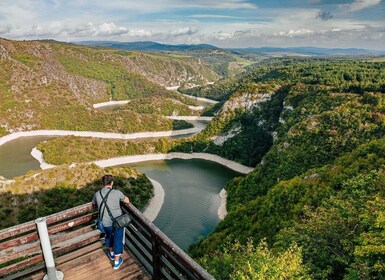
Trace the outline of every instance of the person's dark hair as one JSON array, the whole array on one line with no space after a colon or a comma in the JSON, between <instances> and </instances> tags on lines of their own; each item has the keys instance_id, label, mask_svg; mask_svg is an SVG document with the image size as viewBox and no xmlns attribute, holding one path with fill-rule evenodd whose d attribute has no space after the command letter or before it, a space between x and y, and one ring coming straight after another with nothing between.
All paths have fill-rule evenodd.
<instances>
[{"instance_id":1,"label":"person's dark hair","mask_svg":"<svg viewBox=\"0 0 385 280\"><path fill-rule=\"evenodd\" d=\"M102 179L103 186L105 186L110 185L113 181L114 179L112 175L108 174L107 174L103 176Z\"/></svg>"}]
</instances>

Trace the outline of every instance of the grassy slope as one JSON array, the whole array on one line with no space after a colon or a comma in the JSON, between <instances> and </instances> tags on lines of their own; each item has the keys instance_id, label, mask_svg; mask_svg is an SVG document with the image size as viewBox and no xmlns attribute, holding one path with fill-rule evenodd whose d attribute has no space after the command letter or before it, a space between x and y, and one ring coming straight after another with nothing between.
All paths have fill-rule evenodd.
<instances>
[{"instance_id":1,"label":"grassy slope","mask_svg":"<svg viewBox=\"0 0 385 280\"><path fill-rule=\"evenodd\" d=\"M196 82L206 82L206 79L215 80L218 76L208 68L193 61L182 58L173 58L155 55L96 49L52 42L23 42L11 41L1 39L0 43L4 48L4 58L1 62L0 93L0 136L13 131L37 129L65 129L107 131L132 132L148 130L167 130L172 129L172 121L160 117L167 112L160 112L153 107L147 108L145 113L153 113L150 117L142 116L134 111L144 111L139 108L135 108L117 113L105 114L93 109L91 104L109 100L111 96L114 100L125 99L150 98L161 102L165 97L181 101L181 97L176 97L174 93L167 92L161 85L167 84L169 75L181 80L196 77ZM197 105L190 100L183 98L187 105ZM146 78L143 73L150 73Z\"/></svg>"}]
</instances>

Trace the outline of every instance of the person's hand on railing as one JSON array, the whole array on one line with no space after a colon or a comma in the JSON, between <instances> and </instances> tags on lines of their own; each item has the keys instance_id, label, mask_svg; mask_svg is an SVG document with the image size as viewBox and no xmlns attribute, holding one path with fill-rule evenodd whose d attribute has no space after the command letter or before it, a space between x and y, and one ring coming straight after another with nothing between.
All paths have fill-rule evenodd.
<instances>
[{"instance_id":1,"label":"person's hand on railing","mask_svg":"<svg viewBox=\"0 0 385 280\"><path fill-rule=\"evenodd\" d=\"M128 197L126 195L124 199L122 202L127 205L130 204L130 201Z\"/></svg>"}]
</instances>

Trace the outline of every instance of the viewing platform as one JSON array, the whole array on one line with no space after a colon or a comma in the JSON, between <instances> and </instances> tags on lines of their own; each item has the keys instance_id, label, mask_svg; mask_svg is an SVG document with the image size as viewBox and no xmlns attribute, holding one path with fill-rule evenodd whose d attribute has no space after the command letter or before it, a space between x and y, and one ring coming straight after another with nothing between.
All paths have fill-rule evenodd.
<instances>
[{"instance_id":1,"label":"viewing platform","mask_svg":"<svg viewBox=\"0 0 385 280\"><path fill-rule=\"evenodd\" d=\"M95 226L95 221L97 213L90 202L70 209L47 216L46 221L48 232L56 269L64 274L64 279L193 279L215 279L209 274L176 245L154 225L145 218L140 211L133 206L122 205L122 210L133 218L131 224L125 228L125 249L123 255L124 262L117 271L112 268L112 261L108 258L101 233ZM0 231L0 279L43 279L48 277L41 242L44 238L39 236L35 220L18 225Z\"/></svg>"}]
</instances>

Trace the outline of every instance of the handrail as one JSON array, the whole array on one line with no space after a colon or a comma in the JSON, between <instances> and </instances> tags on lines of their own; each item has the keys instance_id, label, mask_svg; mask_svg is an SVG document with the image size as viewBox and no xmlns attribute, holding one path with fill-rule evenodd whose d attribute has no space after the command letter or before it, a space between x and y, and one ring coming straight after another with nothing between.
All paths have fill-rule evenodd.
<instances>
[{"instance_id":1,"label":"handrail","mask_svg":"<svg viewBox=\"0 0 385 280\"><path fill-rule=\"evenodd\" d=\"M176 279L209 280L215 279L200 266L153 224L136 208L131 204L127 206L122 204L122 209L132 217L132 222L125 230L125 244L152 276L153 280L164 279ZM70 209L47 216L47 224L56 265L77 257L74 251L80 248L85 251L84 247L100 241L100 231L96 229L94 221L97 215L90 202ZM31 221L5 229L0 230L0 278L15 279L27 276L44 270L43 257L35 223Z\"/></svg>"},{"instance_id":2,"label":"handrail","mask_svg":"<svg viewBox=\"0 0 385 280\"><path fill-rule=\"evenodd\" d=\"M161 279L182 279L205 280L214 279L211 275L198 264L172 241L158 228L145 217L144 217L140 211L130 204L122 206L123 211L127 213L133 217L132 222L126 229L126 237L125 241L126 245L142 263L148 270L154 280Z\"/></svg>"},{"instance_id":3,"label":"handrail","mask_svg":"<svg viewBox=\"0 0 385 280\"><path fill-rule=\"evenodd\" d=\"M0 278L7 276L7 279L16 279L43 270L45 267L43 263L43 256L35 222L31 221L25 223L1 230L0 231ZM46 217L54 256L58 257L75 250L85 245L91 244L100 240L100 231L94 229L93 227L96 214L91 202L73 208L50 215Z\"/></svg>"}]
</instances>

